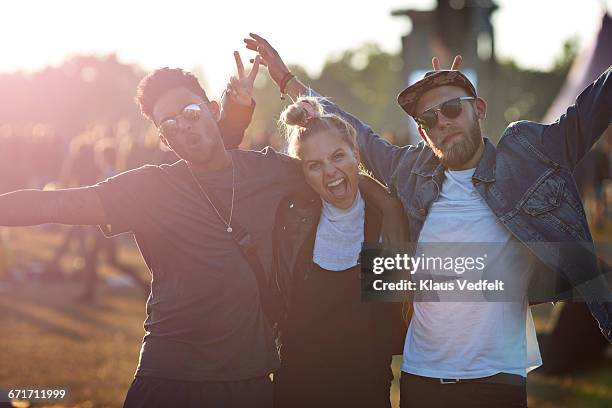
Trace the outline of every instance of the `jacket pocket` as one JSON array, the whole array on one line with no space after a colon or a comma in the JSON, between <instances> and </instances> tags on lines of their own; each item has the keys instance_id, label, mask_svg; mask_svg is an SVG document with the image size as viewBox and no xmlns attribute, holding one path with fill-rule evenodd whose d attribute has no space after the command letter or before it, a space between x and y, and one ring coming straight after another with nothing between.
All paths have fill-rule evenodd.
<instances>
[{"instance_id":1,"label":"jacket pocket","mask_svg":"<svg viewBox=\"0 0 612 408\"><path fill-rule=\"evenodd\" d=\"M522 207L522 211L532 217L532 221L548 230L557 231L549 236L549 240L556 241L564 241L568 239L581 241L588 240L588 236L585 215L578 197L568 187L565 180L558 173L553 173L538 184L525 201Z\"/></svg>"},{"instance_id":2,"label":"jacket pocket","mask_svg":"<svg viewBox=\"0 0 612 408\"><path fill-rule=\"evenodd\" d=\"M536 216L553 210L559 207L562 201L565 188L565 181L560 177L553 174L547 178L538 186L535 189L523 205L523 211L530 215Z\"/></svg>"}]
</instances>

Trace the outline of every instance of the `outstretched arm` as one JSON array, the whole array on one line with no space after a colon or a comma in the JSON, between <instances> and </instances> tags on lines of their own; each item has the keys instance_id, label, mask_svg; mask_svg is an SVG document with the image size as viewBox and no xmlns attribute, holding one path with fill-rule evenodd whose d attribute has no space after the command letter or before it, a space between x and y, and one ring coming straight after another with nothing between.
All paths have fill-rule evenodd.
<instances>
[{"instance_id":1,"label":"outstretched arm","mask_svg":"<svg viewBox=\"0 0 612 408\"><path fill-rule=\"evenodd\" d=\"M90 187L77 188L52 191L32 190L21 190L0 195L0 226L28 226L49 223L57 223L71 225L100 225L106 223L105 213L97 193Z\"/></svg>"}]
</instances>

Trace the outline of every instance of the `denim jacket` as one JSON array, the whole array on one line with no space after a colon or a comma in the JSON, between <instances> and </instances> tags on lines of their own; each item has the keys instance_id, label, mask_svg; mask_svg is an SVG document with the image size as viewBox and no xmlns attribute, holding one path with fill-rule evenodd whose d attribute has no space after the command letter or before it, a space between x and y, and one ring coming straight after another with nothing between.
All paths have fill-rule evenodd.
<instances>
[{"instance_id":1,"label":"denim jacket","mask_svg":"<svg viewBox=\"0 0 612 408\"><path fill-rule=\"evenodd\" d=\"M574 168L612 122L612 80L611 67L581 93L574 104L555 123L548 125L526 121L513 122L505 130L496 147L485 137L485 150L472 178L475 187L498 219L514 237L525 245L535 257L536 267L528 293L530 302L554 301L578 296L585 301L608 341L612 342L612 296L608 284L598 268L593 241L573 175ZM328 100L322 100L326 111L338 114L348 120L356 128L362 161L375 176L396 192L403 205L410 224L410 237L413 242L417 241L431 205L439 196L444 178L444 168L425 142L401 147L391 144L374 133L369 127Z\"/></svg>"}]
</instances>

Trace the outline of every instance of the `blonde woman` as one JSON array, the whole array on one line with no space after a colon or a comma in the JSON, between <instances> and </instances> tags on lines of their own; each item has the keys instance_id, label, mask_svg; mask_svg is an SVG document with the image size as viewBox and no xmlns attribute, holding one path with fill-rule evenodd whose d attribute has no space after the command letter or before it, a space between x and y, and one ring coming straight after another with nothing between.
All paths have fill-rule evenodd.
<instances>
[{"instance_id":1,"label":"blonde woman","mask_svg":"<svg viewBox=\"0 0 612 408\"><path fill-rule=\"evenodd\" d=\"M301 98L282 113L281 120L288 136L289 154L299 160L307 183L312 189L287 196L279 206L274 233L274 264L277 282L283 299L284 320L282 327L281 370L274 375L275 401L277 407L390 407L389 394L392 377L390 366L392 354L400 352L404 328L401 319L401 306L397 304L361 303L361 272L358 260L362 242L379 242L381 235L398 242L406 239L406 224L399 201L391 198L381 186L359 172L360 159L354 127L338 116L326 113L315 98Z\"/></svg>"}]
</instances>

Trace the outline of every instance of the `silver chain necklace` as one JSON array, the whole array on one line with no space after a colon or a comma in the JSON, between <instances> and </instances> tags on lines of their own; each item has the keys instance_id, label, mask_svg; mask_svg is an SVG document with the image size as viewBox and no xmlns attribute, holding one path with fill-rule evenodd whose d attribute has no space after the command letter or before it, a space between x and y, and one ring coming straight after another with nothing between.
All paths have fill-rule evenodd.
<instances>
[{"instance_id":1,"label":"silver chain necklace","mask_svg":"<svg viewBox=\"0 0 612 408\"><path fill-rule=\"evenodd\" d=\"M230 212L228 221L225 221L218 210L215 206L210 199L208 195L202 187L195 175L189 163L187 163L187 166L202 195L205 197L216 213L219 218L226 226L226 231L230 234L233 230L231 224L234 206L235 190L235 173L233 161L230 156L230 160L232 168L232 197L231 201Z\"/></svg>"}]
</instances>

